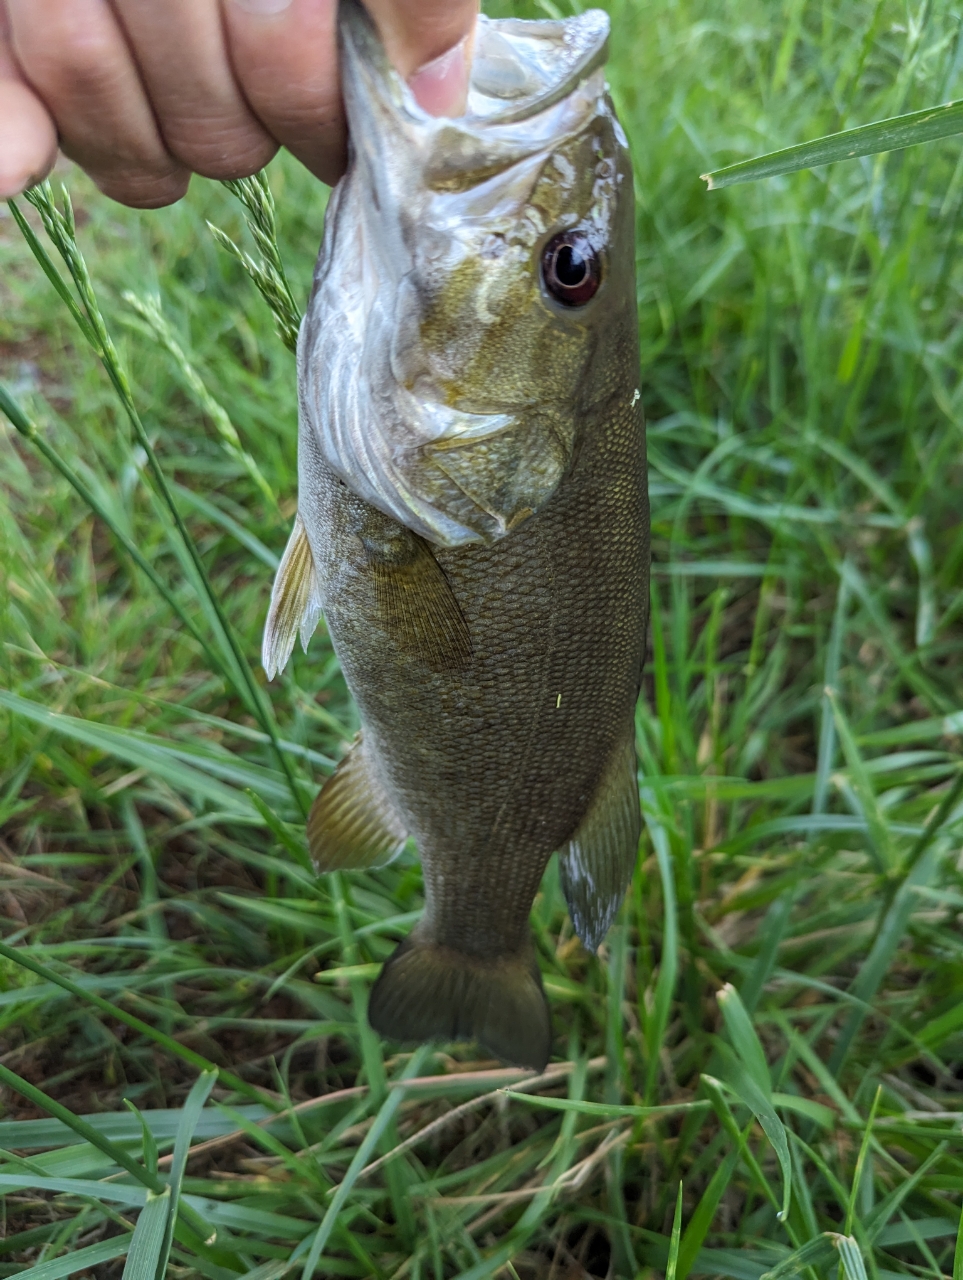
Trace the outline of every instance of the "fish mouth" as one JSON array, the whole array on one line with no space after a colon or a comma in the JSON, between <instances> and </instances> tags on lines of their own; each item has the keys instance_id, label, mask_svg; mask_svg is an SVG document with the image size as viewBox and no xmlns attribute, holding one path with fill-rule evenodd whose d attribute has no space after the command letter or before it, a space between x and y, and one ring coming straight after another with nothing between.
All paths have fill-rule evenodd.
<instances>
[{"instance_id":1,"label":"fish mouth","mask_svg":"<svg viewBox=\"0 0 963 1280\"><path fill-rule=\"evenodd\" d=\"M556 20L491 19L478 15L466 111L459 117L434 117L422 108L400 74L391 66L373 22L358 0L340 0L339 27L347 92L361 79L365 85L359 97L371 95L409 124L434 131L457 120L466 132L527 122L569 97L579 84L605 63L610 22L605 12L594 8L571 18Z\"/></svg>"}]
</instances>

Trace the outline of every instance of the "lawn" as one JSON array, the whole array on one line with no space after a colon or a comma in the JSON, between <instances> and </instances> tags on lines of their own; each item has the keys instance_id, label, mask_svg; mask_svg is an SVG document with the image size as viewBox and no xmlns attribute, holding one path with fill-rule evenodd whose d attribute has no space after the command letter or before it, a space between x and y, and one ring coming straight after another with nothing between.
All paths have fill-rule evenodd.
<instances>
[{"instance_id":1,"label":"lawn","mask_svg":"<svg viewBox=\"0 0 963 1280\"><path fill-rule=\"evenodd\" d=\"M957 139L707 194L699 173L825 133L963 96L960 16L945 0L612 0L611 85L635 155L639 310L653 518L652 629L637 732L645 829L634 887L598 958L574 938L552 866L534 907L533 926L555 1026L554 1057L543 1077L506 1070L465 1044L403 1051L370 1032L363 1014L372 976L420 911L421 875L413 852L381 871L315 878L303 854L303 809L354 735L357 719L323 629L269 687L257 661L271 579L296 509L296 394L293 359L262 296L207 223L261 257L237 194L201 179L175 208L142 214L107 203L75 169L58 170L73 199L75 230L59 205L0 207L0 393L13 425L0 416L0 1276L160 1278L233 1276L486 1277L845 1277L963 1276L957 1237L963 1181L963 522L962 265L963 152ZM296 307L304 306L327 192L283 157L270 166L280 252ZM31 252L20 223L58 272L74 316ZM496 1L488 12L545 14L550 8Z\"/></svg>"}]
</instances>

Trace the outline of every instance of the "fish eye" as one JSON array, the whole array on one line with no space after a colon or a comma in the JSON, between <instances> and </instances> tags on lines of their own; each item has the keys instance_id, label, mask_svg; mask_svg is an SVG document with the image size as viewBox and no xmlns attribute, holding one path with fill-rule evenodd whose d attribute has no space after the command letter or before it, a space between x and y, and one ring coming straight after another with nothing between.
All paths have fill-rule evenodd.
<instances>
[{"instance_id":1,"label":"fish eye","mask_svg":"<svg viewBox=\"0 0 963 1280\"><path fill-rule=\"evenodd\" d=\"M554 299L566 306L575 307L584 305L596 294L601 282L601 263L600 256L586 233L576 230L557 234L546 245L542 255L541 268L545 288Z\"/></svg>"}]
</instances>

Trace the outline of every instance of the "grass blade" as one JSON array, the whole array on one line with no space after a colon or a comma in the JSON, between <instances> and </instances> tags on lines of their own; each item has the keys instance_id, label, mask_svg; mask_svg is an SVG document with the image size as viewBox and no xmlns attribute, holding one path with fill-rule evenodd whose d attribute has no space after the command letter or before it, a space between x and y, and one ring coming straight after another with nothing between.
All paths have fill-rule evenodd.
<instances>
[{"instance_id":1,"label":"grass blade","mask_svg":"<svg viewBox=\"0 0 963 1280\"><path fill-rule=\"evenodd\" d=\"M821 1268L832 1259L836 1245L831 1233L824 1233L804 1243L790 1254L775 1267L761 1275L760 1280L785 1280L809 1268Z\"/></svg>"},{"instance_id":2,"label":"grass blade","mask_svg":"<svg viewBox=\"0 0 963 1280\"><path fill-rule=\"evenodd\" d=\"M197 547L183 520L169 484L135 404L128 378L108 329L96 295L87 265L79 246L69 193L62 187L63 210L58 208L49 182L44 182L24 193L25 197L38 211L46 231L66 265L88 323L80 327L102 364L119 399L137 440L146 455L152 475L178 535L180 543L191 562L205 603L217 621L219 637L231 653L240 675L238 690L270 738L281 767L287 778L293 798L307 817L307 804L296 783L289 761L281 750L272 712L255 680L249 663L214 591ZM32 250L36 241L34 236L28 243ZM78 319L76 306L70 312Z\"/></svg>"},{"instance_id":3,"label":"grass blade","mask_svg":"<svg viewBox=\"0 0 963 1280\"><path fill-rule=\"evenodd\" d=\"M142 1113L133 1103L130 1099L125 1099L125 1104L127 1108L135 1117L140 1125L142 1141L142 1156L145 1166L151 1174L156 1174L158 1169L158 1149L156 1139L147 1121Z\"/></svg>"},{"instance_id":4,"label":"grass blade","mask_svg":"<svg viewBox=\"0 0 963 1280\"><path fill-rule=\"evenodd\" d=\"M61 1121L82 1139L108 1156L110 1160L129 1173L141 1184L156 1193L160 1193L165 1185L158 1175L151 1175L147 1169L131 1157L125 1149L106 1138L87 1122L0 1063L0 1080L35 1105Z\"/></svg>"},{"instance_id":5,"label":"grass blade","mask_svg":"<svg viewBox=\"0 0 963 1280\"><path fill-rule=\"evenodd\" d=\"M162 1280L165 1275L173 1241L173 1235L180 1202L183 1180L192 1138L206 1101L218 1077L217 1068L203 1072L193 1086L184 1106L175 1141L168 1193L167 1213L164 1222L164 1230L158 1245L154 1272L155 1280ZM135 1280L151 1280L150 1275L140 1275ZM205 1242L213 1244L213 1236Z\"/></svg>"},{"instance_id":6,"label":"grass blade","mask_svg":"<svg viewBox=\"0 0 963 1280\"><path fill-rule=\"evenodd\" d=\"M792 1170L786 1131L772 1104L741 1064L733 1063L729 1069L729 1077L726 1083L731 1092L752 1111L775 1151L781 1170L783 1182L783 1197L777 1216L782 1222L787 1218L791 1200Z\"/></svg>"},{"instance_id":7,"label":"grass blade","mask_svg":"<svg viewBox=\"0 0 963 1280\"><path fill-rule=\"evenodd\" d=\"M938 106L867 124L763 155L701 176L713 190L853 158L901 149L963 132L963 99Z\"/></svg>"},{"instance_id":8,"label":"grass blade","mask_svg":"<svg viewBox=\"0 0 963 1280\"><path fill-rule=\"evenodd\" d=\"M764 1174L746 1141L751 1125L745 1131L741 1131L724 1094L726 1087L723 1082L704 1072L700 1078L700 1084L708 1095L712 1106L723 1128L731 1137L740 1156L744 1160L759 1188L775 1209L779 1210L779 1201Z\"/></svg>"},{"instance_id":9,"label":"grass blade","mask_svg":"<svg viewBox=\"0 0 963 1280\"><path fill-rule=\"evenodd\" d=\"M851 986L850 992L867 1006L871 1002L891 964L903 939L911 917L918 904L916 885L930 885L936 870L937 862L934 847L930 846L903 883L884 915L870 951ZM837 1076L859 1029L864 1022L867 1012L865 1006L852 1009L841 1031L829 1062L829 1072Z\"/></svg>"},{"instance_id":10,"label":"grass blade","mask_svg":"<svg viewBox=\"0 0 963 1280\"><path fill-rule=\"evenodd\" d=\"M961 769L942 798L940 804L928 820L924 829L919 838L910 850L900 868L895 883L897 887L907 879L946 822L963 792L963 769Z\"/></svg>"},{"instance_id":11,"label":"grass blade","mask_svg":"<svg viewBox=\"0 0 963 1280\"><path fill-rule=\"evenodd\" d=\"M679 1246L677 1268L677 1280L685 1280L695 1264L703 1243L709 1231L721 1200L730 1183L740 1153L738 1147L731 1151L715 1170L712 1177L687 1225Z\"/></svg>"},{"instance_id":12,"label":"grass blade","mask_svg":"<svg viewBox=\"0 0 963 1280\"><path fill-rule=\"evenodd\" d=\"M646 1076L644 1097L647 1104L655 1096L659 1067L659 1053L668 1024L678 973L678 928L675 886L669 840L658 810L654 794L649 788L642 788L643 816L656 854L663 899L663 932L661 961L655 986L654 999L651 1012L642 1008L646 1054Z\"/></svg>"},{"instance_id":13,"label":"grass blade","mask_svg":"<svg viewBox=\"0 0 963 1280\"><path fill-rule=\"evenodd\" d=\"M682 1202L683 1190L681 1181L678 1190L675 1212L671 1234L668 1261L664 1280L677 1280L677 1273L680 1244L682 1212Z\"/></svg>"},{"instance_id":14,"label":"grass blade","mask_svg":"<svg viewBox=\"0 0 963 1280\"><path fill-rule=\"evenodd\" d=\"M868 833L882 872L890 872L895 868L897 857L888 825L881 810L872 781L847 720L840 706L836 691L827 687L825 694L831 708L837 733L841 744L860 809L867 825Z\"/></svg>"},{"instance_id":15,"label":"grass blade","mask_svg":"<svg viewBox=\"0 0 963 1280\"><path fill-rule=\"evenodd\" d=\"M827 691L837 689L843 641L846 628L850 591L850 578L845 573L840 575L832 624L825 657L820 717L820 731L812 809L813 815L822 815L825 811L835 754L836 736L832 704Z\"/></svg>"},{"instance_id":16,"label":"grass blade","mask_svg":"<svg viewBox=\"0 0 963 1280\"><path fill-rule=\"evenodd\" d=\"M392 1089L380 1108L371 1127L356 1152L343 1179L336 1189L330 1204L311 1242L302 1272L302 1280L311 1280L318 1262L336 1224L340 1213L371 1153L390 1124L405 1095L403 1083L417 1075L430 1052L430 1046L423 1046L412 1055L401 1076L398 1088Z\"/></svg>"},{"instance_id":17,"label":"grass blade","mask_svg":"<svg viewBox=\"0 0 963 1280\"><path fill-rule=\"evenodd\" d=\"M142 736L133 731L100 724L55 711L0 689L0 705L17 715L28 718L50 730L110 754L134 767L141 767L166 781L176 790L207 802L220 811L241 819L254 817L256 810L249 805L243 791L236 790L207 775L204 764L215 763L185 748Z\"/></svg>"},{"instance_id":18,"label":"grass blade","mask_svg":"<svg viewBox=\"0 0 963 1280\"><path fill-rule=\"evenodd\" d=\"M783 893L770 907L760 931L760 944L758 953L740 991L740 999L747 1015L751 1015L777 963L779 948L788 929L795 898L795 888Z\"/></svg>"},{"instance_id":19,"label":"grass blade","mask_svg":"<svg viewBox=\"0 0 963 1280\"><path fill-rule=\"evenodd\" d=\"M151 1192L148 1188L79 1178L60 1178L39 1173L35 1174L25 1172L21 1174L0 1173L0 1188L10 1192L26 1189L39 1189L60 1194L80 1196L118 1203L128 1207L142 1208Z\"/></svg>"},{"instance_id":20,"label":"grass blade","mask_svg":"<svg viewBox=\"0 0 963 1280\"><path fill-rule=\"evenodd\" d=\"M165 1273L161 1266L161 1259L164 1254L164 1247L172 1199L170 1187L165 1187L161 1193L147 1192L145 1206L141 1211L131 1240L122 1280L162 1280Z\"/></svg>"},{"instance_id":21,"label":"grass blade","mask_svg":"<svg viewBox=\"0 0 963 1280\"><path fill-rule=\"evenodd\" d=\"M850 1236L837 1237L836 1246L839 1254L846 1280L867 1280L865 1265L861 1251L855 1239Z\"/></svg>"},{"instance_id":22,"label":"grass blade","mask_svg":"<svg viewBox=\"0 0 963 1280\"><path fill-rule=\"evenodd\" d=\"M882 1085L878 1085L865 1126L854 1171L850 1194L845 1220L844 1231L847 1236L851 1235L855 1214L856 1200L862 1180L866 1161L868 1157L870 1142L873 1135L873 1126L878 1108L882 1095Z\"/></svg>"},{"instance_id":23,"label":"grass blade","mask_svg":"<svg viewBox=\"0 0 963 1280\"><path fill-rule=\"evenodd\" d=\"M501 1095L547 1109L568 1112L576 1112L590 1116L618 1118L647 1118L703 1110L710 1104L704 1101L683 1102L658 1106L651 1106L611 1103L601 1103L525 1093L508 1088L498 1091Z\"/></svg>"},{"instance_id":24,"label":"grass blade","mask_svg":"<svg viewBox=\"0 0 963 1280\"><path fill-rule=\"evenodd\" d=\"M215 1071L224 1084L242 1094L268 1104L271 1110L281 1110L281 1104L231 1072L217 1067L204 1057L109 1001L81 987L70 979L25 954L22 949L11 948L0 941L0 955L69 992L77 998L94 1006L152 1040L170 1052L206 1072ZM56 1104L57 1109L50 1112L73 1128L66 1116L80 1124L86 1123ZM43 1103L39 1103L46 1110L51 1110Z\"/></svg>"},{"instance_id":25,"label":"grass blade","mask_svg":"<svg viewBox=\"0 0 963 1280\"><path fill-rule=\"evenodd\" d=\"M132 1234L125 1234L111 1238L21 1270L17 1272L18 1280L55 1280L111 1262L127 1253L132 1240Z\"/></svg>"},{"instance_id":26,"label":"grass blade","mask_svg":"<svg viewBox=\"0 0 963 1280\"><path fill-rule=\"evenodd\" d=\"M212 669L221 670L230 683L232 676L175 596L134 542L113 518L105 506L74 470L56 452L35 425L23 412L5 386L0 382L0 408L19 434L29 441L75 490L81 498L109 529L114 537L148 579L203 650Z\"/></svg>"},{"instance_id":27,"label":"grass blade","mask_svg":"<svg viewBox=\"0 0 963 1280\"><path fill-rule=\"evenodd\" d=\"M949 1144L941 1142L913 1174L900 1185L892 1190L874 1209L871 1218L863 1224L864 1234L867 1244L871 1246L879 1235L887 1226L892 1215L900 1209L904 1201L939 1159Z\"/></svg>"},{"instance_id":28,"label":"grass blade","mask_svg":"<svg viewBox=\"0 0 963 1280\"><path fill-rule=\"evenodd\" d=\"M771 1078L765 1054L747 1011L734 987L726 983L717 996L717 1001L733 1046L747 1072L764 1097L771 1098Z\"/></svg>"}]
</instances>

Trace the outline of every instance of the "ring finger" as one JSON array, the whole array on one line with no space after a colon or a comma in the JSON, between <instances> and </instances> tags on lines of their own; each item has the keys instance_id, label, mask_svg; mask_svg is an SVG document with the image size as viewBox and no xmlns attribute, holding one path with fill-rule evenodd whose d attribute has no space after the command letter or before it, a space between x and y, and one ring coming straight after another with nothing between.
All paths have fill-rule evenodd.
<instances>
[{"instance_id":1,"label":"ring finger","mask_svg":"<svg viewBox=\"0 0 963 1280\"><path fill-rule=\"evenodd\" d=\"M277 149L277 143L255 117L237 84L227 51L218 0L111 0L132 47L168 150L189 169L213 178L231 178L248 175L266 164Z\"/></svg>"}]
</instances>

